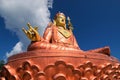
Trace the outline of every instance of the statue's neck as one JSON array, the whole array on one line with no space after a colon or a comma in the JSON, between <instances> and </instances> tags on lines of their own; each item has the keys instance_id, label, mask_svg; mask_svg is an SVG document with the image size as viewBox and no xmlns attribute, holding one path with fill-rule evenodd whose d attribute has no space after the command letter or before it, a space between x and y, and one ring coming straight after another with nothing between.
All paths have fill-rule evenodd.
<instances>
[{"instance_id":1,"label":"statue's neck","mask_svg":"<svg viewBox=\"0 0 120 80\"><path fill-rule=\"evenodd\" d=\"M57 26L58 28L66 30L66 27L61 26Z\"/></svg>"}]
</instances>

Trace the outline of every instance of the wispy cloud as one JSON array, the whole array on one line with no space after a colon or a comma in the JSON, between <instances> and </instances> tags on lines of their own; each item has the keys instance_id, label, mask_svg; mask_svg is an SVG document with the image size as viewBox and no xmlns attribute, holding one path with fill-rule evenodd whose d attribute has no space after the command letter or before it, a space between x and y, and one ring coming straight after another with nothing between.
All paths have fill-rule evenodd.
<instances>
[{"instance_id":1,"label":"wispy cloud","mask_svg":"<svg viewBox=\"0 0 120 80\"><path fill-rule=\"evenodd\" d=\"M12 55L17 54L20 52L22 52L22 48L23 44L20 42L18 42L13 48L11 51L11 52L8 53L8 51L6 55L8 56L8 57Z\"/></svg>"},{"instance_id":2,"label":"wispy cloud","mask_svg":"<svg viewBox=\"0 0 120 80\"><path fill-rule=\"evenodd\" d=\"M30 0L0 0L0 16L2 16L3 17L5 21L6 29L10 29L8 30L15 32L18 37L20 41L16 44L12 51L9 52L11 53L7 53L7 56L9 56L15 53L21 52L21 51L25 50L25 47L26 49L30 41L26 38L25 34L21 31L22 27L26 27L27 29L26 23L30 22L32 26L38 26L39 28L39 32L42 36L42 34L45 28L50 20L50 12L48 8L52 8L53 0L34 0L36 1ZM19 48L21 49L18 49Z\"/></svg>"}]
</instances>

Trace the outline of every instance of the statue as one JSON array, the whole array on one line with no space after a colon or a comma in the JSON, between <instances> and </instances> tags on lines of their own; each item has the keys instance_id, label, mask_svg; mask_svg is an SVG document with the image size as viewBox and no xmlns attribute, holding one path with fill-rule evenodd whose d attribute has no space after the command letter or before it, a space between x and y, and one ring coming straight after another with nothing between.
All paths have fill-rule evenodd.
<instances>
[{"instance_id":1,"label":"statue","mask_svg":"<svg viewBox=\"0 0 120 80\"><path fill-rule=\"evenodd\" d=\"M80 50L80 49L74 36L72 32L72 30L70 20L69 20L68 24L70 28L68 29L67 30L66 23L66 18L64 14L59 12L59 13L56 14L54 18L53 22L50 22L47 27L44 33L43 37L40 36L37 30L39 28L35 27L34 28L28 23L29 30L25 30L23 27L23 30L24 32L27 36L32 42L30 46L29 45L28 50L39 49L50 49L65 50Z\"/></svg>"},{"instance_id":2,"label":"statue","mask_svg":"<svg viewBox=\"0 0 120 80\"><path fill-rule=\"evenodd\" d=\"M109 47L105 47L92 50L84 51L80 49L74 36L72 32L73 28L71 21L70 23L70 19L68 16L68 24L66 27L66 18L64 14L59 12L55 15L53 22L50 22L47 27L45 31L44 32L43 37L40 36L37 30L38 30L38 27L32 27L28 22L28 26L29 28L30 29L26 30L23 28L24 33L26 34L28 38L32 41L28 48L28 51L32 50L41 49L57 50L75 50L83 52L89 52L98 53L102 53L108 55L110 55L110 51ZM67 27L68 25L68 29Z\"/></svg>"}]
</instances>

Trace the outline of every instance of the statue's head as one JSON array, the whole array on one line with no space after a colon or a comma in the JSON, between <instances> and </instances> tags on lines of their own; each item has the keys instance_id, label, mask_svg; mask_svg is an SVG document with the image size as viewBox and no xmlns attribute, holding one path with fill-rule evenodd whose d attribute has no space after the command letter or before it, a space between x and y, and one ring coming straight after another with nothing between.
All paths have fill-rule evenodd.
<instances>
[{"instance_id":1,"label":"statue's head","mask_svg":"<svg viewBox=\"0 0 120 80\"><path fill-rule=\"evenodd\" d=\"M55 15L54 19L56 23L56 26L61 26L65 28L66 22L66 18L64 14L60 12L59 12Z\"/></svg>"}]
</instances>

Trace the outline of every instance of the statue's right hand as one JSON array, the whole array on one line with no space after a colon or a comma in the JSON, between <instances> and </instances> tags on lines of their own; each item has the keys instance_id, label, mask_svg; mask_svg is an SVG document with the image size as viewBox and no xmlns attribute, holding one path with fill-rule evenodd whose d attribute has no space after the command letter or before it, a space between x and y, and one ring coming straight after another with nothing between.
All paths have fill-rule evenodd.
<instances>
[{"instance_id":1,"label":"statue's right hand","mask_svg":"<svg viewBox=\"0 0 120 80\"><path fill-rule=\"evenodd\" d=\"M34 28L28 23L27 25L29 29L27 30L23 28L22 29L23 31L26 35L31 41L40 41L41 39L41 38L37 30L38 28L39 27L34 27Z\"/></svg>"}]
</instances>

